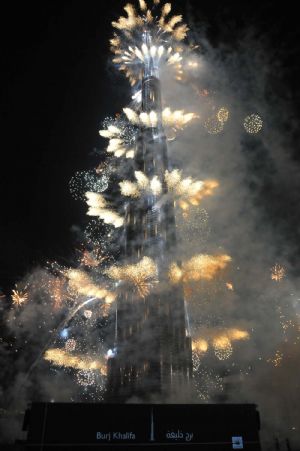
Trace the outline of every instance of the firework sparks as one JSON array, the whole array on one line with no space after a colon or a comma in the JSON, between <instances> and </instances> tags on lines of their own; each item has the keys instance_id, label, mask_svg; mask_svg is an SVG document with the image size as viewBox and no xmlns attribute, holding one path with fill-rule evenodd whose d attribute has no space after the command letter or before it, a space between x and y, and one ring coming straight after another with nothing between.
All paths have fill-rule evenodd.
<instances>
[{"instance_id":1,"label":"firework sparks","mask_svg":"<svg viewBox=\"0 0 300 451\"><path fill-rule=\"evenodd\" d=\"M177 44L187 36L188 27L182 23L182 15L177 15L167 18L171 11L171 4L167 3L162 6L160 13L153 13L144 0L140 0L138 13L132 4L128 4L124 7L127 17L121 16L117 21L113 21L112 25L116 30L113 37L110 41L111 49L114 54L113 62L118 66L119 70L124 72L129 81L132 86L136 84L142 77L143 68L142 64L151 58L155 63L156 66L163 63L174 65L181 61L180 53L183 49ZM145 30L151 35L152 41L150 46L146 45L142 38ZM153 7L159 4L159 0L153 0Z\"/></svg>"},{"instance_id":2,"label":"firework sparks","mask_svg":"<svg viewBox=\"0 0 300 451\"><path fill-rule=\"evenodd\" d=\"M65 350L58 348L52 348L54 349L49 349L45 352L44 357L45 360L50 362L55 365L63 367L76 369L88 371L95 371L97 370L101 372L101 374L106 374L106 365L98 360L94 360L87 356L82 356L78 355L70 354Z\"/></svg>"},{"instance_id":3,"label":"firework sparks","mask_svg":"<svg viewBox=\"0 0 300 451\"><path fill-rule=\"evenodd\" d=\"M218 110L217 115L217 119L222 123L227 122L229 118L229 110L227 108L223 107L222 107Z\"/></svg>"},{"instance_id":4,"label":"firework sparks","mask_svg":"<svg viewBox=\"0 0 300 451\"><path fill-rule=\"evenodd\" d=\"M247 133L251 134L255 134L259 133L263 126L263 122L260 116L256 114L251 114L244 119L244 127Z\"/></svg>"},{"instance_id":5,"label":"firework sparks","mask_svg":"<svg viewBox=\"0 0 300 451\"><path fill-rule=\"evenodd\" d=\"M246 331L233 328L226 331L226 333L228 337L231 341L248 340L250 337L249 332Z\"/></svg>"},{"instance_id":6,"label":"firework sparks","mask_svg":"<svg viewBox=\"0 0 300 451\"><path fill-rule=\"evenodd\" d=\"M197 353L193 352L193 360L195 363L194 367L195 379L195 387L199 398L203 401L208 401L213 394L222 392L224 388L223 385L223 379L210 368L206 368L201 365L201 359L202 358L198 359Z\"/></svg>"},{"instance_id":7,"label":"firework sparks","mask_svg":"<svg viewBox=\"0 0 300 451\"><path fill-rule=\"evenodd\" d=\"M169 108L165 108L162 112L162 123L164 127L178 129L176 130L182 129L190 122L194 119L198 117L195 113L187 113L183 110L177 110L173 111ZM157 127L160 119L155 111L151 111L150 113L143 112L138 115L136 112L129 108L124 108L123 110L129 121L136 125L140 125L148 127Z\"/></svg>"},{"instance_id":8,"label":"firework sparks","mask_svg":"<svg viewBox=\"0 0 300 451\"><path fill-rule=\"evenodd\" d=\"M271 268L271 280L273 280L277 282L280 282L285 276L286 272L283 266L282 266L277 263Z\"/></svg>"},{"instance_id":9,"label":"firework sparks","mask_svg":"<svg viewBox=\"0 0 300 451\"><path fill-rule=\"evenodd\" d=\"M65 349L67 352L71 352L75 350L76 346L76 340L72 339L68 339L65 344Z\"/></svg>"},{"instance_id":10,"label":"firework sparks","mask_svg":"<svg viewBox=\"0 0 300 451\"><path fill-rule=\"evenodd\" d=\"M207 341L203 339L199 339L192 342L192 349L193 351L197 351L199 353L206 353L209 347L209 345Z\"/></svg>"},{"instance_id":11,"label":"firework sparks","mask_svg":"<svg viewBox=\"0 0 300 451\"><path fill-rule=\"evenodd\" d=\"M137 198L140 197L140 193L141 194L136 183L126 180L119 183L119 185L121 190L121 194L127 197Z\"/></svg>"},{"instance_id":12,"label":"firework sparks","mask_svg":"<svg viewBox=\"0 0 300 451\"><path fill-rule=\"evenodd\" d=\"M218 117L214 115L205 120L204 125L208 133L213 135L222 132L224 127L224 121L220 121Z\"/></svg>"},{"instance_id":13,"label":"firework sparks","mask_svg":"<svg viewBox=\"0 0 300 451\"><path fill-rule=\"evenodd\" d=\"M99 251L97 253L84 250L82 254L82 256L80 262L83 266L86 266L90 268L97 267L106 260L108 259L108 256L106 256L102 255Z\"/></svg>"},{"instance_id":14,"label":"firework sparks","mask_svg":"<svg viewBox=\"0 0 300 451\"><path fill-rule=\"evenodd\" d=\"M162 115L163 125L167 127L172 127L177 129L181 129L191 121L197 117L194 113L185 113L184 110L176 110L172 112L169 108L165 108L162 113Z\"/></svg>"},{"instance_id":15,"label":"firework sparks","mask_svg":"<svg viewBox=\"0 0 300 451\"><path fill-rule=\"evenodd\" d=\"M162 191L162 185L160 181L156 175L150 180L143 172L139 171L135 171L135 177L137 181L136 183L126 180L119 183L119 185L121 190L121 194L128 197L137 198L141 196L143 191L150 192L156 196L160 195Z\"/></svg>"},{"instance_id":16,"label":"firework sparks","mask_svg":"<svg viewBox=\"0 0 300 451\"><path fill-rule=\"evenodd\" d=\"M177 232L183 244L192 240L196 240L196 242L206 243L211 231L209 224L209 218L208 214L206 210L197 206L190 206L188 210L176 209L175 213L176 215L176 222Z\"/></svg>"},{"instance_id":17,"label":"firework sparks","mask_svg":"<svg viewBox=\"0 0 300 451\"><path fill-rule=\"evenodd\" d=\"M157 269L156 265L153 260L145 256L141 261L134 265L117 266L113 266L106 271L106 274L112 279L120 281L120 280L128 282L134 285L139 295L144 298L149 294L151 289L156 281L157 273Z\"/></svg>"},{"instance_id":18,"label":"firework sparks","mask_svg":"<svg viewBox=\"0 0 300 451\"><path fill-rule=\"evenodd\" d=\"M198 181L193 180L191 177L186 178L182 178L182 172L176 169L170 172L168 171L165 172L165 180L168 188L177 198L179 207L184 210L188 209L190 205L197 206L201 201L204 197L212 195L215 189L219 186L218 182L214 180Z\"/></svg>"},{"instance_id":19,"label":"firework sparks","mask_svg":"<svg viewBox=\"0 0 300 451\"><path fill-rule=\"evenodd\" d=\"M226 336L221 336L214 339L213 342L214 351L216 356L219 360L225 360L229 358L232 354L233 350L231 343L231 342L227 336L225 335Z\"/></svg>"},{"instance_id":20,"label":"firework sparks","mask_svg":"<svg viewBox=\"0 0 300 451\"><path fill-rule=\"evenodd\" d=\"M107 208L106 209L107 205L106 201L102 195L97 193L91 192L87 192L86 195L87 203L89 207L87 215L92 216L97 216L102 219L105 224L110 224L117 228L122 226L124 222L124 219L114 211Z\"/></svg>"},{"instance_id":21,"label":"firework sparks","mask_svg":"<svg viewBox=\"0 0 300 451\"><path fill-rule=\"evenodd\" d=\"M92 253L87 251L88 250L84 250L82 256L81 260L81 264L88 267L96 267L98 266L100 262L94 257Z\"/></svg>"},{"instance_id":22,"label":"firework sparks","mask_svg":"<svg viewBox=\"0 0 300 451\"><path fill-rule=\"evenodd\" d=\"M101 193L105 191L108 187L110 174L107 166L103 166L100 172L98 168L93 170L87 171L77 171L70 181L69 186L71 194L75 200L84 200L85 194L88 190L97 193Z\"/></svg>"},{"instance_id":23,"label":"firework sparks","mask_svg":"<svg viewBox=\"0 0 300 451\"><path fill-rule=\"evenodd\" d=\"M13 302L13 305L20 306L27 302L29 298L28 293L24 290L18 290L17 288L13 290L12 289L12 293L11 298Z\"/></svg>"},{"instance_id":24,"label":"firework sparks","mask_svg":"<svg viewBox=\"0 0 300 451\"><path fill-rule=\"evenodd\" d=\"M86 273L80 270L76 269L70 269L66 271L66 275L69 280L69 286L71 290L76 292L77 294L89 297L95 297L100 299L104 299L106 303L110 304L114 301L115 297L114 293L109 292L106 288L96 285Z\"/></svg>"},{"instance_id":25,"label":"firework sparks","mask_svg":"<svg viewBox=\"0 0 300 451\"><path fill-rule=\"evenodd\" d=\"M92 311L90 310L84 310L84 314L85 318L90 319L92 316Z\"/></svg>"},{"instance_id":26,"label":"firework sparks","mask_svg":"<svg viewBox=\"0 0 300 451\"><path fill-rule=\"evenodd\" d=\"M165 179L169 192L174 195L179 207L183 210L187 210L190 205L197 206L204 197L212 195L214 190L218 187L218 182L214 180L196 181L190 177L183 179L180 170L174 170L171 172L165 171ZM150 192L154 195L159 195L162 191L162 183L156 175L151 181L142 171L135 171L136 183L127 180L120 182L121 193L125 196L137 198L141 196L143 191Z\"/></svg>"},{"instance_id":27,"label":"firework sparks","mask_svg":"<svg viewBox=\"0 0 300 451\"><path fill-rule=\"evenodd\" d=\"M268 359L267 358L267 362L272 364L275 367L279 367L281 365L283 358L283 353L281 351L277 350L275 354L272 358Z\"/></svg>"},{"instance_id":28,"label":"firework sparks","mask_svg":"<svg viewBox=\"0 0 300 451\"><path fill-rule=\"evenodd\" d=\"M108 254L109 242L109 238L112 234L114 229L113 226L102 223L104 222L99 218L90 221L87 225L84 232L85 239L88 244L94 247L98 247L105 250L105 253Z\"/></svg>"},{"instance_id":29,"label":"firework sparks","mask_svg":"<svg viewBox=\"0 0 300 451\"><path fill-rule=\"evenodd\" d=\"M105 129L99 131L100 136L109 139L109 144L107 148L107 153L113 153L115 157L120 158L118 157L134 158L134 147L136 142L137 132L137 128L133 126L129 122L124 119L118 118L113 119L107 118L104 122Z\"/></svg>"},{"instance_id":30,"label":"firework sparks","mask_svg":"<svg viewBox=\"0 0 300 451\"><path fill-rule=\"evenodd\" d=\"M176 264L178 263L174 263L170 266L169 273L169 277L172 283L176 284L182 281L182 282L197 281L205 279L206 280L212 280L218 272L226 268L226 267L231 260L231 257L227 255L221 255L213 256L204 254L200 254L193 257L189 260L182 263L182 269Z\"/></svg>"},{"instance_id":31,"label":"firework sparks","mask_svg":"<svg viewBox=\"0 0 300 451\"><path fill-rule=\"evenodd\" d=\"M62 305L63 301L65 297L65 289L64 291L65 285L65 280L57 277L52 282L51 280L48 287L48 291L50 296L53 300L53 306L55 310L59 309Z\"/></svg>"},{"instance_id":32,"label":"firework sparks","mask_svg":"<svg viewBox=\"0 0 300 451\"><path fill-rule=\"evenodd\" d=\"M95 372L90 370L79 370L77 374L77 381L79 385L84 386L89 386L94 385L96 381L95 376Z\"/></svg>"},{"instance_id":33,"label":"firework sparks","mask_svg":"<svg viewBox=\"0 0 300 451\"><path fill-rule=\"evenodd\" d=\"M234 291L234 287L232 283L228 282L226 284L226 288L230 291Z\"/></svg>"},{"instance_id":34,"label":"firework sparks","mask_svg":"<svg viewBox=\"0 0 300 451\"><path fill-rule=\"evenodd\" d=\"M143 189L145 190L148 188L149 184L149 180L147 176L141 171L135 171L135 177L137 181L137 186L138 184L139 189Z\"/></svg>"},{"instance_id":35,"label":"firework sparks","mask_svg":"<svg viewBox=\"0 0 300 451\"><path fill-rule=\"evenodd\" d=\"M205 338L199 337L193 340L193 345L192 347L193 351L197 353L199 357L207 352L210 346L213 348L216 357L220 360L227 360L231 356L233 352L233 348L232 343L235 341L242 341L247 340L251 337L247 331L234 328L230 329L224 330L205 330Z\"/></svg>"},{"instance_id":36,"label":"firework sparks","mask_svg":"<svg viewBox=\"0 0 300 451\"><path fill-rule=\"evenodd\" d=\"M93 212L92 209L100 209L105 208L107 204L105 198L100 194L93 192L86 192L85 194L87 199L87 203L91 210L90 214L91 216Z\"/></svg>"}]
</instances>

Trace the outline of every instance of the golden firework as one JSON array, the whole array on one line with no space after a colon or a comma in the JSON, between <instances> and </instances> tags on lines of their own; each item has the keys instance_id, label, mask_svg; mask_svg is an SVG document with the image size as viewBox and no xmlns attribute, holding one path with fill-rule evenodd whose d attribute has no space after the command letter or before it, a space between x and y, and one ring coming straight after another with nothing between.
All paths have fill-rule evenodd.
<instances>
[{"instance_id":1,"label":"golden firework","mask_svg":"<svg viewBox=\"0 0 300 451\"><path fill-rule=\"evenodd\" d=\"M189 260L183 262L181 268L175 263L171 264L169 271L169 278L172 284L176 284L182 281L184 283L193 281L206 280L212 280L218 272L224 269L228 264L231 260L231 257L227 255L219 255L215 256L203 254L200 254L193 257Z\"/></svg>"},{"instance_id":2,"label":"golden firework","mask_svg":"<svg viewBox=\"0 0 300 451\"><path fill-rule=\"evenodd\" d=\"M83 265L92 268L92 267L96 267L107 259L108 257L103 255L98 251L96 256L94 252L90 252L86 250L84 250L82 254L82 256L80 262Z\"/></svg>"},{"instance_id":3,"label":"golden firework","mask_svg":"<svg viewBox=\"0 0 300 451\"><path fill-rule=\"evenodd\" d=\"M227 335L230 340L233 341L248 340L250 337L249 333L247 331L233 328L232 329L228 329L226 332Z\"/></svg>"},{"instance_id":4,"label":"golden firework","mask_svg":"<svg viewBox=\"0 0 300 451\"><path fill-rule=\"evenodd\" d=\"M142 64L150 57L156 60L156 64L164 61L170 65L174 65L177 72L181 70L181 58L180 53L184 50L177 44L186 37L188 30L187 25L182 23L182 15L177 15L170 17L171 7L170 3L164 4L159 12L154 12L154 8L159 4L159 0L153 0L150 8L144 0L139 0L137 11L132 4L127 4L124 8L127 16L122 16L117 20L112 22L112 26L116 29L112 39L110 39L111 49L114 55L113 62L118 65L119 70L124 72L129 81L130 85L133 86L141 79L143 72ZM148 46L142 38L145 32L151 34L151 44ZM141 35L141 40L136 38Z\"/></svg>"},{"instance_id":5,"label":"golden firework","mask_svg":"<svg viewBox=\"0 0 300 451\"><path fill-rule=\"evenodd\" d=\"M119 214L112 210L107 208L107 204L105 199L101 194L92 192L86 192L87 205L90 206L88 210L87 215L92 216L96 216L103 220L105 224L110 224L117 228L123 226L124 220Z\"/></svg>"},{"instance_id":6,"label":"golden firework","mask_svg":"<svg viewBox=\"0 0 300 451\"><path fill-rule=\"evenodd\" d=\"M132 182L127 180L125 180L119 183L121 194L127 197L138 198L142 195L143 191L149 192L156 196L160 195L162 191L162 184L157 175L150 179L141 171L135 171L136 182Z\"/></svg>"},{"instance_id":7,"label":"golden firework","mask_svg":"<svg viewBox=\"0 0 300 451\"><path fill-rule=\"evenodd\" d=\"M217 119L222 123L227 122L227 121L229 118L229 110L227 108L223 107L222 107L218 110L217 115Z\"/></svg>"},{"instance_id":8,"label":"golden firework","mask_svg":"<svg viewBox=\"0 0 300 451\"><path fill-rule=\"evenodd\" d=\"M283 266L282 266L277 263L271 268L271 279L277 282L280 282L285 276L286 272Z\"/></svg>"},{"instance_id":9,"label":"golden firework","mask_svg":"<svg viewBox=\"0 0 300 451\"><path fill-rule=\"evenodd\" d=\"M206 353L209 347L209 345L207 341L203 339L199 339L197 340L193 340L192 345L192 350L197 352L200 353Z\"/></svg>"},{"instance_id":10,"label":"golden firework","mask_svg":"<svg viewBox=\"0 0 300 451\"><path fill-rule=\"evenodd\" d=\"M11 291L13 292L12 293L11 297L14 305L19 306L20 306L28 301L28 294L25 290L21 290L15 289Z\"/></svg>"},{"instance_id":11,"label":"golden firework","mask_svg":"<svg viewBox=\"0 0 300 451\"><path fill-rule=\"evenodd\" d=\"M228 282L227 281L226 286L229 291L234 291L234 287L232 283Z\"/></svg>"},{"instance_id":12,"label":"golden firework","mask_svg":"<svg viewBox=\"0 0 300 451\"><path fill-rule=\"evenodd\" d=\"M194 119L198 117L195 113L187 113L183 110L176 110L172 111L171 109L167 107L162 112L161 119L155 111L146 112L142 112L138 115L135 111L130 108L124 108L123 111L127 118L132 124L139 125L152 128L157 126L160 120L161 120L164 127L174 128L178 130L181 129ZM121 140L119 140L114 142L110 145L111 147L110 151L114 151L121 146Z\"/></svg>"},{"instance_id":13,"label":"golden firework","mask_svg":"<svg viewBox=\"0 0 300 451\"><path fill-rule=\"evenodd\" d=\"M70 354L65 350L58 348L53 348L46 351L44 355L44 359L48 361L57 366L65 367L70 368L82 370L97 370L101 372L101 374L106 375L106 365L98 360L94 360L87 356L82 356L78 355Z\"/></svg>"},{"instance_id":14,"label":"golden firework","mask_svg":"<svg viewBox=\"0 0 300 451\"><path fill-rule=\"evenodd\" d=\"M224 335L225 336L220 336L213 339L213 346L216 357L220 360L225 360L229 358L232 354L233 350L230 339L229 340L228 336Z\"/></svg>"},{"instance_id":15,"label":"golden firework","mask_svg":"<svg viewBox=\"0 0 300 451\"><path fill-rule=\"evenodd\" d=\"M281 365L283 358L284 355L283 354L281 351L277 350L274 356L268 359L267 358L267 362L273 364L274 367L279 367Z\"/></svg>"},{"instance_id":16,"label":"golden firework","mask_svg":"<svg viewBox=\"0 0 300 451\"><path fill-rule=\"evenodd\" d=\"M204 123L204 126L209 134L217 134L223 131L224 125L224 121L220 121L218 117L214 115L214 116L209 117Z\"/></svg>"},{"instance_id":17,"label":"golden firework","mask_svg":"<svg viewBox=\"0 0 300 451\"><path fill-rule=\"evenodd\" d=\"M121 194L127 197L137 198L140 197L140 192L138 188L136 183L126 180L123 181L119 183Z\"/></svg>"},{"instance_id":18,"label":"golden firework","mask_svg":"<svg viewBox=\"0 0 300 451\"><path fill-rule=\"evenodd\" d=\"M54 309L56 310L60 308L62 304L64 298L64 294L65 280L61 279L57 277L52 281L50 281L49 286L49 293L54 302Z\"/></svg>"},{"instance_id":19,"label":"golden firework","mask_svg":"<svg viewBox=\"0 0 300 451\"><path fill-rule=\"evenodd\" d=\"M182 178L182 172L176 169L170 172L168 171L165 172L165 180L169 191L173 193L177 202L179 207L183 210L187 210L190 205L196 206L200 204L201 200L205 197L212 195L214 191L220 184L215 180L197 181L190 177Z\"/></svg>"},{"instance_id":20,"label":"golden firework","mask_svg":"<svg viewBox=\"0 0 300 451\"><path fill-rule=\"evenodd\" d=\"M111 304L115 299L115 294L110 292L105 288L95 284L89 276L85 272L78 269L70 269L65 272L66 277L69 279L69 286L70 290L75 292L80 295L91 297L94 297L105 300L106 303Z\"/></svg>"},{"instance_id":21,"label":"golden firework","mask_svg":"<svg viewBox=\"0 0 300 451\"><path fill-rule=\"evenodd\" d=\"M109 139L109 144L106 150L108 153L112 153L117 158L124 156L127 158L134 158L134 149L128 147L122 137L122 129L121 129L114 125L110 125L106 128L108 129L100 130L99 131L100 136L104 137Z\"/></svg>"},{"instance_id":22,"label":"golden firework","mask_svg":"<svg viewBox=\"0 0 300 451\"><path fill-rule=\"evenodd\" d=\"M115 280L128 282L134 286L141 297L144 298L149 294L153 284L157 282L157 267L153 260L149 257L145 257L136 264L131 265L119 266L113 266L107 270L106 269L106 274L111 278Z\"/></svg>"},{"instance_id":23,"label":"golden firework","mask_svg":"<svg viewBox=\"0 0 300 451\"><path fill-rule=\"evenodd\" d=\"M220 360L226 360L231 356L233 352L233 348L232 343L235 341L247 340L251 337L247 331L234 328L222 330L208 329L204 331L205 337L198 337L193 339L192 349L199 354L203 354L207 352L210 346L212 347L216 356Z\"/></svg>"}]
</instances>

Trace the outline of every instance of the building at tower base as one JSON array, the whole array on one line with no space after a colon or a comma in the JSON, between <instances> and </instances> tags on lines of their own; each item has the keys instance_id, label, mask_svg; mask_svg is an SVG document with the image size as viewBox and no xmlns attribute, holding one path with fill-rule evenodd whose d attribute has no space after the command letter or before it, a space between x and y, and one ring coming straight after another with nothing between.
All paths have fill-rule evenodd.
<instances>
[{"instance_id":1,"label":"building at tower base","mask_svg":"<svg viewBox=\"0 0 300 451\"><path fill-rule=\"evenodd\" d=\"M260 428L260 420L256 406L252 404L238 404L166 405L153 404L147 405L126 404L116 405L77 403L33 403L25 417L24 428L27 432L27 439L23 444L22 451L41 449L45 451L73 449L80 450L96 449L107 450L131 449L148 450L152 447L158 450L172 449L181 450L210 450L219 451L240 449L252 451L261 451L259 434Z\"/></svg>"}]
</instances>

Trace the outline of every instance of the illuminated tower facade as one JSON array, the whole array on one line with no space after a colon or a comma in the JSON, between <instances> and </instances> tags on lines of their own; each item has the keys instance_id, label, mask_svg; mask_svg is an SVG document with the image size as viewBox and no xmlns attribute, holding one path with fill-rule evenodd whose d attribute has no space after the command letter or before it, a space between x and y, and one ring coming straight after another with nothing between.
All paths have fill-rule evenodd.
<instances>
[{"instance_id":1,"label":"illuminated tower facade","mask_svg":"<svg viewBox=\"0 0 300 451\"><path fill-rule=\"evenodd\" d=\"M182 389L192 377L192 362L191 339L188 331L183 292L179 286L173 287L168 280L168 270L171 256L176 248L176 233L174 205L168 194L168 190L164 179L165 171L169 169L167 142L162 122L162 111L161 90L158 64L150 55L145 58L142 83L142 93L141 112L156 116L155 127L141 126L138 138L134 161L134 171L141 171L151 180L158 180L160 188L155 195L155 189L150 193L146 193L139 199L125 203L125 221L123 239L123 250L125 261L133 265L144 257L148 257L155 261L157 268L157 281L145 296L140 296L129 290L118 299L116 326L115 347L108 360L108 376L107 399L113 402L122 402L134 397L150 402L153 396L161 400L166 399ZM151 34L146 30L143 35L143 40L147 47L151 48Z\"/></svg>"}]
</instances>

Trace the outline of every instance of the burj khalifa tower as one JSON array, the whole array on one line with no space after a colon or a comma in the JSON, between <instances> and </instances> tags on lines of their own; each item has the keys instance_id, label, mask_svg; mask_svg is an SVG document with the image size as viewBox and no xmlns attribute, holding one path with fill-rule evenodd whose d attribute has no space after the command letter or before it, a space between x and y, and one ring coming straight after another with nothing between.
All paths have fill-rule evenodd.
<instances>
[{"instance_id":1,"label":"burj khalifa tower","mask_svg":"<svg viewBox=\"0 0 300 451\"><path fill-rule=\"evenodd\" d=\"M123 257L126 262L134 264L144 257L148 257L155 261L157 268L157 282L151 292L144 297L139 297L130 290L119 296L118 303L114 352L108 360L107 402L125 402L133 397L149 403L154 399L167 400L187 386L192 378L192 357L191 338L188 332L186 312L182 287L171 285L168 279L168 271L171 255L175 255L176 245L176 231L174 201L169 197L164 175L169 168L167 141L162 120L162 110L161 87L158 63L149 53L143 64L143 69L141 93L142 97L140 112L156 114L157 120L154 127L140 125L134 159L134 170L141 171L150 179L157 178L162 186L160 194L147 193L137 200L126 201L124 208L125 214L123 237ZM150 49L152 43L151 32L145 28L142 38L144 44Z\"/></svg>"}]
</instances>

